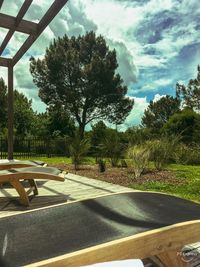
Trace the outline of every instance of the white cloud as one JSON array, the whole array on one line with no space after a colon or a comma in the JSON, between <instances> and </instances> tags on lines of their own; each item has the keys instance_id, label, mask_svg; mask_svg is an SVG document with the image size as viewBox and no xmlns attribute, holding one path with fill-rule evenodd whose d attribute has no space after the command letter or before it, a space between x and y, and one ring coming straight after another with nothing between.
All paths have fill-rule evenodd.
<instances>
[{"instance_id":1,"label":"white cloud","mask_svg":"<svg viewBox=\"0 0 200 267\"><path fill-rule=\"evenodd\" d=\"M154 80L154 85L161 86L166 86L170 84L171 84L172 80L170 79L160 79L155 81Z\"/></svg>"},{"instance_id":2,"label":"white cloud","mask_svg":"<svg viewBox=\"0 0 200 267\"><path fill-rule=\"evenodd\" d=\"M165 95L155 94L153 101L154 102L156 102L160 100L162 98L167 96Z\"/></svg>"},{"instance_id":3,"label":"white cloud","mask_svg":"<svg viewBox=\"0 0 200 267\"><path fill-rule=\"evenodd\" d=\"M148 106L149 104L146 97L142 98L136 97L131 97L133 98L135 103L132 110L129 115L126 119L122 126L121 125L120 130L125 130L129 127L133 126L138 125L141 123L141 120L143 116L145 110Z\"/></svg>"},{"instance_id":4,"label":"white cloud","mask_svg":"<svg viewBox=\"0 0 200 267\"><path fill-rule=\"evenodd\" d=\"M150 80L142 85L140 88L136 89L135 89L133 85L133 88L129 89L129 94L133 94L140 93L158 91L156 90L160 87L165 87L166 85L166 87L172 84L173 80L171 79L160 79L152 81Z\"/></svg>"},{"instance_id":5,"label":"white cloud","mask_svg":"<svg viewBox=\"0 0 200 267\"><path fill-rule=\"evenodd\" d=\"M37 95L37 90L32 81L32 78L29 72L29 56L34 55L41 58L45 54L45 49L55 37L62 36L66 33L70 36L74 35L83 34L87 31L93 30L98 34L102 34L108 42L111 48L116 48L119 65L119 72L128 86L137 80L140 72L150 73L152 68L157 70L156 74L142 76L141 88L131 91L134 93L144 93L156 91L159 87L169 86L174 81L174 77L178 77L177 80L187 78L182 76L182 72L178 70L169 75L159 76L160 70L168 70L170 64L180 53L182 49L189 45L198 43L200 38L200 32L197 26L199 22L197 14L200 14L200 6L196 0L156 0L142 1L128 0L124 1L110 0L75 0L69 1L31 48L15 68L15 81L16 87L23 91L28 96L34 99L34 104L35 110L42 106ZM25 18L34 21L38 21L42 16L54 0L33 0L33 4ZM134 108L128 119L128 123L138 123L141 117L142 111L148 104L145 98L136 98ZM4 0L2 12L12 15L16 15L23 2L22 0L14 1ZM22 42L25 35L15 34L8 47L9 54L14 54L16 50ZM185 68L196 71L196 65L199 64L199 51L191 61L193 63L186 63ZM165 14L165 19L169 18L176 22L170 26L165 28L165 22L162 14ZM0 74L7 82L7 78L5 69L0 68ZM157 33L159 38L154 42L149 42L148 37L156 36ZM6 30L0 28L0 41L5 36ZM160 29L155 22L159 20L161 24ZM138 28L145 31L138 33ZM143 28L145 24L147 28ZM152 53L147 52L152 50Z\"/></svg>"},{"instance_id":6,"label":"white cloud","mask_svg":"<svg viewBox=\"0 0 200 267\"><path fill-rule=\"evenodd\" d=\"M136 82L137 78L137 70L132 58L131 53L123 42L119 42L110 40L108 40L108 42L110 49L114 49L115 48L117 52L117 59L119 63L119 66L117 70L122 77L124 81L127 86L131 84L132 83Z\"/></svg>"}]
</instances>

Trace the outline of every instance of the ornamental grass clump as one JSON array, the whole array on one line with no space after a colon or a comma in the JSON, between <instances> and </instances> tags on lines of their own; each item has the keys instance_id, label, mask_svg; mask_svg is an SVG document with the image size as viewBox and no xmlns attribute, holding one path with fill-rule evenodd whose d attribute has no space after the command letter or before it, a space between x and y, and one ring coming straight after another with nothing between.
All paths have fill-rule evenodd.
<instances>
[{"instance_id":1,"label":"ornamental grass clump","mask_svg":"<svg viewBox=\"0 0 200 267\"><path fill-rule=\"evenodd\" d=\"M150 152L148 148L144 146L140 145L137 145L129 147L127 154L129 159L131 159L131 160L132 166L133 164L135 178L138 179L147 167L148 167L150 155Z\"/></svg>"},{"instance_id":2,"label":"ornamental grass clump","mask_svg":"<svg viewBox=\"0 0 200 267\"><path fill-rule=\"evenodd\" d=\"M174 136L169 138L164 136L157 140L150 141L146 143L146 146L149 147L150 151L150 158L154 163L155 168L158 170L163 170L169 163L172 158L172 157L177 145L178 145L179 138Z\"/></svg>"}]
</instances>

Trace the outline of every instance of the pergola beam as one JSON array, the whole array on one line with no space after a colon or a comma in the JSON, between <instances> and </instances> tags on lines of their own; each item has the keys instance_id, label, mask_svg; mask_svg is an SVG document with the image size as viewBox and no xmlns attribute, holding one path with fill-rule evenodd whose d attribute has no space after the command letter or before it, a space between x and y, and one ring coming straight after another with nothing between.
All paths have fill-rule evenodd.
<instances>
[{"instance_id":1,"label":"pergola beam","mask_svg":"<svg viewBox=\"0 0 200 267\"><path fill-rule=\"evenodd\" d=\"M0 0L0 10L3 4L3 1L5 0Z\"/></svg>"},{"instance_id":2,"label":"pergola beam","mask_svg":"<svg viewBox=\"0 0 200 267\"><path fill-rule=\"evenodd\" d=\"M0 14L0 27L20 32L27 34L37 34L37 28L38 24L36 23L25 20L21 20L21 21L17 27L16 24L16 18L12 16L1 13Z\"/></svg>"},{"instance_id":3,"label":"pergola beam","mask_svg":"<svg viewBox=\"0 0 200 267\"><path fill-rule=\"evenodd\" d=\"M15 20L15 27L17 27L19 25L31 4L33 0L25 0L25 1L20 9L18 14ZM0 55L2 54L8 43L12 37L15 31L14 29L10 29L7 34L2 43L0 47Z\"/></svg>"},{"instance_id":4,"label":"pergola beam","mask_svg":"<svg viewBox=\"0 0 200 267\"><path fill-rule=\"evenodd\" d=\"M55 0L51 6L41 20L38 25L38 28L37 35L31 36L33 35L30 35L18 51L13 58L13 65L15 65L26 52L40 35L48 25L63 7L67 2L69 0Z\"/></svg>"},{"instance_id":5,"label":"pergola beam","mask_svg":"<svg viewBox=\"0 0 200 267\"><path fill-rule=\"evenodd\" d=\"M0 66L4 67L8 67L8 66L12 65L12 60L13 59L9 58L0 57Z\"/></svg>"}]
</instances>

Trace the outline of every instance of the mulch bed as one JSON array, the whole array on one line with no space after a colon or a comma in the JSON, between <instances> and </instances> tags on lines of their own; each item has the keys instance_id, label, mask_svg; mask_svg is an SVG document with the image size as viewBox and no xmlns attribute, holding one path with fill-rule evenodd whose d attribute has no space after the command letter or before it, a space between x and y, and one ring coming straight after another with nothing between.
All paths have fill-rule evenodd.
<instances>
[{"instance_id":1,"label":"mulch bed","mask_svg":"<svg viewBox=\"0 0 200 267\"><path fill-rule=\"evenodd\" d=\"M140 178L136 179L134 175L133 169L129 168L111 167L107 167L105 172L101 173L99 172L98 167L97 165L81 165L77 171L74 170L74 166L70 164L55 164L57 165L52 165L50 166L57 167L66 171L72 173L90 178L101 180L115 184L118 184L124 186L128 186L131 184L136 184L140 185L151 181L158 181L158 182L174 184L176 185L181 183L185 183L184 181L180 181L180 179L177 179L175 173L171 171L167 170L158 171L154 169L149 169L144 172L144 174L142 174Z\"/></svg>"}]
</instances>

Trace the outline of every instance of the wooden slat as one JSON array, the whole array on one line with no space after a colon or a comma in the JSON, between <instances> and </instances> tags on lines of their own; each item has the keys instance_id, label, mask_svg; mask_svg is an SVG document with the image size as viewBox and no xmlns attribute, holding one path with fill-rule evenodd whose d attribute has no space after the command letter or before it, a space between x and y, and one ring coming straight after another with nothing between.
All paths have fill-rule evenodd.
<instances>
[{"instance_id":1,"label":"wooden slat","mask_svg":"<svg viewBox=\"0 0 200 267\"><path fill-rule=\"evenodd\" d=\"M147 231L142 233L112 241L106 243L63 255L31 264L25 266L30 267L62 267L69 266L71 267L82 266L104 262L117 260L134 259L141 259L157 255L161 255L163 253L167 254L171 252L175 252L174 255L175 256L174 263L170 262L165 262L163 266L169 267L186 266L181 259L181 255L179 253L184 245L190 243L195 242L199 240L200 232L200 219L195 221L190 221L176 224L158 229ZM178 261L178 265L174 264Z\"/></svg>"},{"instance_id":2,"label":"wooden slat","mask_svg":"<svg viewBox=\"0 0 200 267\"><path fill-rule=\"evenodd\" d=\"M44 30L47 26L59 12L68 1L69 0L55 0L49 9L38 24L38 28L37 35L32 36L32 35L27 38L27 39L18 51L13 58L13 64L15 65L26 52L31 46L39 36Z\"/></svg>"},{"instance_id":3,"label":"wooden slat","mask_svg":"<svg viewBox=\"0 0 200 267\"><path fill-rule=\"evenodd\" d=\"M25 0L19 11L19 12L16 18L16 26L18 26L24 16L31 5L33 1L34 0Z\"/></svg>"},{"instance_id":4,"label":"wooden slat","mask_svg":"<svg viewBox=\"0 0 200 267\"><path fill-rule=\"evenodd\" d=\"M0 58L0 66L4 67L8 67L12 62L12 59L1 57Z\"/></svg>"},{"instance_id":5,"label":"wooden slat","mask_svg":"<svg viewBox=\"0 0 200 267\"><path fill-rule=\"evenodd\" d=\"M39 24L25 20L22 20L16 28L16 21L15 17L0 13L0 27L6 28L6 29L18 31L27 34L36 34L37 32L37 25Z\"/></svg>"},{"instance_id":6,"label":"wooden slat","mask_svg":"<svg viewBox=\"0 0 200 267\"><path fill-rule=\"evenodd\" d=\"M19 25L31 4L33 0L25 0L25 1L20 9L15 21L15 27L17 27ZM0 47L0 55L2 54L8 43L12 37L15 31L14 29L10 29L7 34L2 43Z\"/></svg>"}]
</instances>

